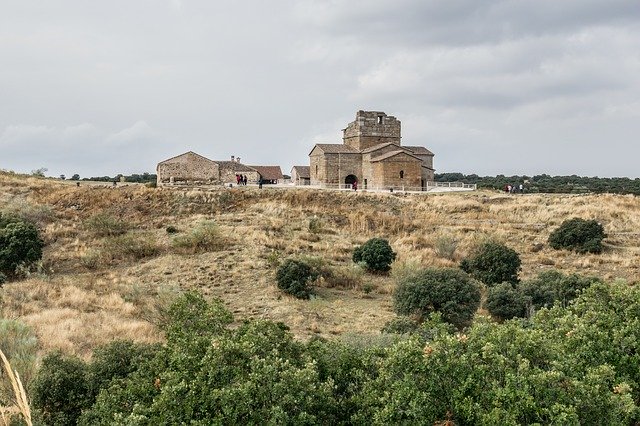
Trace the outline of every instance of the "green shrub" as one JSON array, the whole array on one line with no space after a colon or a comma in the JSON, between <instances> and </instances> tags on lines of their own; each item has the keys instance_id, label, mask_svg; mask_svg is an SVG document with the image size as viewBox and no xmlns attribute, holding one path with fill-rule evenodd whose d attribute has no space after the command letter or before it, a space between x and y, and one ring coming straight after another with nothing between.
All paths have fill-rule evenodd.
<instances>
[{"instance_id":1,"label":"green shrub","mask_svg":"<svg viewBox=\"0 0 640 426\"><path fill-rule=\"evenodd\" d=\"M537 277L520 283L519 289L523 296L529 310L537 310L544 307L549 307L553 306L555 302L559 302L561 306L566 307L584 290L597 282L601 282L598 278L592 277L585 277L575 274L567 275L555 270L550 270L539 273Z\"/></svg>"},{"instance_id":2,"label":"green shrub","mask_svg":"<svg viewBox=\"0 0 640 426\"><path fill-rule=\"evenodd\" d=\"M94 399L101 390L107 388L110 382L115 379L121 379L126 377L137 369L142 362L151 358L160 349L159 345L138 344L130 341L118 340L109 343L96 349L93 354L92 360L88 367L88 383L90 394Z\"/></svg>"},{"instance_id":3,"label":"green shrub","mask_svg":"<svg viewBox=\"0 0 640 426\"><path fill-rule=\"evenodd\" d=\"M603 226L595 220L586 220L579 218L573 218L563 222L556 230L550 234L548 241L551 247L557 250L562 249L572 250L578 253L601 253L603 248L602 241L606 236Z\"/></svg>"},{"instance_id":4,"label":"green shrub","mask_svg":"<svg viewBox=\"0 0 640 426\"><path fill-rule=\"evenodd\" d=\"M517 252L510 248L500 243L490 241L482 244L469 256L462 261L460 266L462 270L468 273L473 277L489 286L505 282L515 283L518 282L518 274L521 265L521 261Z\"/></svg>"},{"instance_id":5,"label":"green shrub","mask_svg":"<svg viewBox=\"0 0 640 426\"><path fill-rule=\"evenodd\" d=\"M209 252L219 250L223 248L225 244L225 240L222 236L216 224L211 221L206 221L200 223L188 233L181 235L175 237L171 242L172 247L179 252L186 254L192 254L204 252Z\"/></svg>"},{"instance_id":6,"label":"green shrub","mask_svg":"<svg viewBox=\"0 0 640 426\"><path fill-rule=\"evenodd\" d=\"M453 260L459 242L456 238L451 235L447 234L442 234L437 237L435 243L435 251L438 256L446 259Z\"/></svg>"},{"instance_id":7,"label":"green shrub","mask_svg":"<svg viewBox=\"0 0 640 426\"><path fill-rule=\"evenodd\" d=\"M44 358L31 387L31 394L33 406L37 411L44 424L51 425L74 425L81 413L82 409L87 407L91 401L89 393L89 388L86 377L87 367L83 361L74 357L66 357L59 353L52 353Z\"/></svg>"},{"instance_id":8,"label":"green shrub","mask_svg":"<svg viewBox=\"0 0 640 426\"><path fill-rule=\"evenodd\" d=\"M440 312L443 320L458 327L462 327L469 324L480 304L480 291L476 283L466 274L458 269L450 268L430 268L421 270L399 281L394 296L394 310L401 315L414 315L423 321L431 312Z\"/></svg>"},{"instance_id":9,"label":"green shrub","mask_svg":"<svg viewBox=\"0 0 640 426\"><path fill-rule=\"evenodd\" d=\"M0 319L0 348L11 364L11 367L19 373L22 382L25 387L29 386L35 372L35 368L37 351L37 340L34 332L27 324L15 319ZM9 382L5 379L0 380L0 405L4 402L12 399L14 392Z\"/></svg>"},{"instance_id":10,"label":"green shrub","mask_svg":"<svg viewBox=\"0 0 640 426\"><path fill-rule=\"evenodd\" d=\"M15 276L16 268L20 265L28 266L41 259L44 244L39 235L37 228L32 224L24 221L16 217L5 215L0 212L0 272L8 276Z\"/></svg>"},{"instance_id":11,"label":"green shrub","mask_svg":"<svg viewBox=\"0 0 640 426\"><path fill-rule=\"evenodd\" d=\"M124 234L128 231L129 225L124 221L106 213L100 213L88 218L84 223L85 228L96 236L100 237L109 236L116 236Z\"/></svg>"},{"instance_id":12,"label":"green shrub","mask_svg":"<svg viewBox=\"0 0 640 426\"><path fill-rule=\"evenodd\" d=\"M406 316L397 316L391 320L385 323L385 324L381 330L381 332L385 333L402 334L411 334L418 329L418 323L414 320Z\"/></svg>"},{"instance_id":13,"label":"green shrub","mask_svg":"<svg viewBox=\"0 0 640 426\"><path fill-rule=\"evenodd\" d=\"M107 256L112 260L119 260L130 259L137 260L154 256L160 253L161 248L154 234L146 232L140 233L133 233L111 237L105 240L103 244L103 250L102 254Z\"/></svg>"},{"instance_id":14,"label":"green shrub","mask_svg":"<svg viewBox=\"0 0 640 426\"><path fill-rule=\"evenodd\" d=\"M365 243L354 250L352 259L356 263L364 263L367 270L375 272L386 272L390 270L390 265L396 259L396 254L392 249L389 243L386 239L378 238L372 238Z\"/></svg>"},{"instance_id":15,"label":"green shrub","mask_svg":"<svg viewBox=\"0 0 640 426\"><path fill-rule=\"evenodd\" d=\"M487 309L492 315L503 320L507 320L516 317L523 317L525 313L525 303L523 294L510 283L505 282L497 285L489 289L487 300Z\"/></svg>"},{"instance_id":16,"label":"green shrub","mask_svg":"<svg viewBox=\"0 0 640 426\"><path fill-rule=\"evenodd\" d=\"M299 260L291 259L287 259L279 266L276 272L277 286L284 292L300 299L308 299L311 293L310 283L317 278L317 274L313 272L309 264Z\"/></svg>"},{"instance_id":17,"label":"green shrub","mask_svg":"<svg viewBox=\"0 0 640 426\"><path fill-rule=\"evenodd\" d=\"M174 226L170 225L166 227L166 232L169 234L174 234L179 232L179 230Z\"/></svg>"}]
</instances>

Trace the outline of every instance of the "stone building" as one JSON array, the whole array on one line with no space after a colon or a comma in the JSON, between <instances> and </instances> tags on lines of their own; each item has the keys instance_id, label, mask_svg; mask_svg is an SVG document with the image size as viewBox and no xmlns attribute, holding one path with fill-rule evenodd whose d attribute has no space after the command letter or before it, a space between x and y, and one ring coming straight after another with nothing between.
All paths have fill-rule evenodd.
<instances>
[{"instance_id":1,"label":"stone building","mask_svg":"<svg viewBox=\"0 0 640 426\"><path fill-rule=\"evenodd\" d=\"M293 166L291 170L291 180L294 185L310 185L310 166Z\"/></svg>"},{"instance_id":2,"label":"stone building","mask_svg":"<svg viewBox=\"0 0 640 426\"><path fill-rule=\"evenodd\" d=\"M316 144L310 153L310 180L312 185L352 184L356 181L361 188L425 188L428 181L433 181L434 176L433 161L434 154L423 146L401 146L401 124L399 120L382 112L361 110L357 112L355 121L349 124L343 131L343 144Z\"/></svg>"},{"instance_id":3,"label":"stone building","mask_svg":"<svg viewBox=\"0 0 640 426\"><path fill-rule=\"evenodd\" d=\"M258 176L262 179L262 183L267 184L276 184L281 183L284 179L280 166L249 166L258 172Z\"/></svg>"},{"instance_id":4,"label":"stone building","mask_svg":"<svg viewBox=\"0 0 640 426\"><path fill-rule=\"evenodd\" d=\"M239 157L232 156L230 160L212 160L191 151L185 153L160 162L157 166L157 181L158 185L167 184L211 184L236 183L236 175L240 174L247 177L247 181L254 183L258 181L260 177L260 173L255 168L242 164Z\"/></svg>"}]
</instances>

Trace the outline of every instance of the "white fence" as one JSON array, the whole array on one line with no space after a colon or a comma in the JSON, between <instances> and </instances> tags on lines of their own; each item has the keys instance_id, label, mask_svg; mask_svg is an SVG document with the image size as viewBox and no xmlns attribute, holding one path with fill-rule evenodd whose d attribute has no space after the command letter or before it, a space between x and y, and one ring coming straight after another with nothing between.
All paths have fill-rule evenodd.
<instances>
[{"instance_id":1,"label":"white fence","mask_svg":"<svg viewBox=\"0 0 640 426\"><path fill-rule=\"evenodd\" d=\"M428 181L425 187L397 186L373 186L369 185L365 187L359 183L357 189L362 191L381 192L438 192L461 191L473 191L477 189L476 184L467 184L460 182L436 182ZM324 184L320 185L315 185L310 187L340 190L346 191L353 190L353 186L350 184Z\"/></svg>"}]
</instances>

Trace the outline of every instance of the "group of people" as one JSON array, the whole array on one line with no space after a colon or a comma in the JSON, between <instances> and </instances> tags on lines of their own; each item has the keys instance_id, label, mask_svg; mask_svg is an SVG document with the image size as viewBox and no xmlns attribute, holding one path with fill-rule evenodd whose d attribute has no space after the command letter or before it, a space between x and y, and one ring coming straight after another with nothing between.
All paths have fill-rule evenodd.
<instances>
[{"instance_id":1,"label":"group of people","mask_svg":"<svg viewBox=\"0 0 640 426\"><path fill-rule=\"evenodd\" d=\"M507 184L504 188L505 193L512 193L510 194L517 193L524 193L524 188L523 184L519 184L519 186Z\"/></svg>"},{"instance_id":2,"label":"group of people","mask_svg":"<svg viewBox=\"0 0 640 426\"><path fill-rule=\"evenodd\" d=\"M237 185L242 185L246 186L247 184L247 179L246 175L237 174L235 175L236 177Z\"/></svg>"}]
</instances>

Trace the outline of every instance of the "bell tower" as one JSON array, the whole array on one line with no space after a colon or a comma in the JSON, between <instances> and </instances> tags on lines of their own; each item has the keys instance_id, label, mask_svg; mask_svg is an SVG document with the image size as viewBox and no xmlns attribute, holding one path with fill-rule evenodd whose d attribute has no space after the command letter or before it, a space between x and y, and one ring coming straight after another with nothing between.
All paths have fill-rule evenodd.
<instances>
[{"instance_id":1,"label":"bell tower","mask_svg":"<svg viewBox=\"0 0 640 426\"><path fill-rule=\"evenodd\" d=\"M343 143L361 151L376 145L384 143L392 143L400 146L401 142L401 122L393 116L388 116L386 113L377 111L365 111L361 110L357 112L355 121L348 124L347 128L343 129Z\"/></svg>"}]
</instances>

